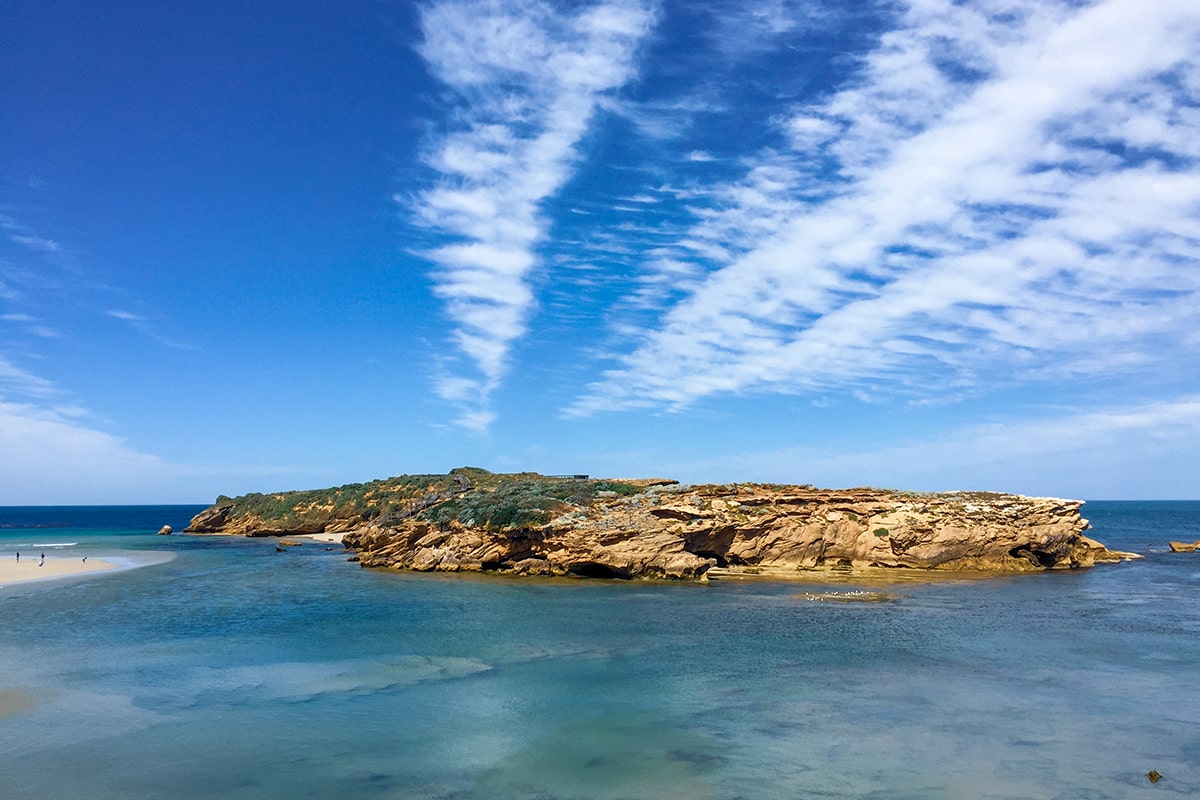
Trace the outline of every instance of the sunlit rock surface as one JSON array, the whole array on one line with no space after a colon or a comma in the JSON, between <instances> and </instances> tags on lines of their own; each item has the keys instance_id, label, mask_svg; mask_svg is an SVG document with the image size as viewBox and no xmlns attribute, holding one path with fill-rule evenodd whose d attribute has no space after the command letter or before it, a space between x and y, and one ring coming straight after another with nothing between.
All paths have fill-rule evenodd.
<instances>
[{"instance_id":1,"label":"sunlit rock surface","mask_svg":"<svg viewBox=\"0 0 1200 800\"><path fill-rule=\"evenodd\" d=\"M362 566L429 571L491 571L522 575L572 575L585 577L702 579L715 567L722 575L766 573L774 576L840 569L886 569L1019 572L1082 568L1135 556L1112 551L1083 534L1089 524L1080 515L1081 501L990 493L925 494L876 489L827 490L807 486L748 484L683 486L667 479L592 479L582 476L502 475L465 467L444 476L407 476L328 490L223 498L193 519L187 531L255 535L342 532L344 545L356 552Z\"/></svg>"}]
</instances>

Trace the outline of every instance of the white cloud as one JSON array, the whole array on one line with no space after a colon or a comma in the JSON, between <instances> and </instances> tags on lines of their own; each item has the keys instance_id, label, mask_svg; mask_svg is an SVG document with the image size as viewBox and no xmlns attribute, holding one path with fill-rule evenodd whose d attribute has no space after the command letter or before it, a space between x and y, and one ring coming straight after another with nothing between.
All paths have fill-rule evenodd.
<instances>
[{"instance_id":1,"label":"white cloud","mask_svg":"<svg viewBox=\"0 0 1200 800\"><path fill-rule=\"evenodd\" d=\"M21 235L11 235L9 239L27 249L37 252L55 253L61 250L60 244L56 241L35 236Z\"/></svg>"},{"instance_id":2,"label":"white cloud","mask_svg":"<svg viewBox=\"0 0 1200 800\"><path fill-rule=\"evenodd\" d=\"M52 383L17 366L0 354L0 391L6 390L19 393L26 396L47 397L57 393L56 389Z\"/></svg>"},{"instance_id":3,"label":"white cloud","mask_svg":"<svg viewBox=\"0 0 1200 800\"><path fill-rule=\"evenodd\" d=\"M0 401L0 449L6 456L0 460L0 504L56 503L70 497L71 502L119 502L116 497L124 499L153 497L164 487L164 475L175 470L159 458L133 450L122 440L109 434L87 428L71 416L30 404Z\"/></svg>"},{"instance_id":4,"label":"white cloud","mask_svg":"<svg viewBox=\"0 0 1200 800\"><path fill-rule=\"evenodd\" d=\"M116 309L111 309L106 312L110 317L129 322L142 322L146 321L144 317L141 316L128 311Z\"/></svg>"},{"instance_id":5,"label":"white cloud","mask_svg":"<svg viewBox=\"0 0 1200 800\"><path fill-rule=\"evenodd\" d=\"M1191 464L1200 445L1200 395L1186 395L1156 402L1042 415L1032 418L967 425L930 437L875 442L867 449L844 446L836 452L799 447L727 457L715 465L692 465L692 470L717 470L715 480L727 480L730 472L743 480L804 481L839 488L865 484L915 490L999 490L1030 494L1052 494L1080 499L1122 499L1134 497L1168 499L1191 497L1195 492Z\"/></svg>"},{"instance_id":6,"label":"white cloud","mask_svg":"<svg viewBox=\"0 0 1200 800\"><path fill-rule=\"evenodd\" d=\"M797 114L786 121L785 127L791 139L792 148L799 151L813 149L831 142L839 131L838 126L830 119L802 114Z\"/></svg>"},{"instance_id":7,"label":"white cloud","mask_svg":"<svg viewBox=\"0 0 1200 800\"><path fill-rule=\"evenodd\" d=\"M88 409L64 400L67 393L51 382L18 368L0 355L0 505L203 503L233 487L263 490L279 484L308 484L316 473L310 469L272 465L204 465L177 463L140 450L123 438L96 428L95 415Z\"/></svg>"},{"instance_id":8,"label":"white cloud","mask_svg":"<svg viewBox=\"0 0 1200 800\"><path fill-rule=\"evenodd\" d=\"M123 440L87 426L88 411L80 407L60 402L64 393L50 381L23 370L0 355L0 475L0 504L25 504L145 502L149 499L182 499L193 502L197 497L187 494L183 470L156 457L133 450ZM23 401L8 400L12 395L27 398Z\"/></svg>"},{"instance_id":9,"label":"white cloud","mask_svg":"<svg viewBox=\"0 0 1200 800\"><path fill-rule=\"evenodd\" d=\"M315 473L311 470L274 466L202 466L172 462L137 449L122 438L89 426L90 412L75 406L28 402L0 401L0 505L203 503L238 486L245 490L269 490L276 485L310 484Z\"/></svg>"},{"instance_id":10,"label":"white cloud","mask_svg":"<svg viewBox=\"0 0 1200 800\"><path fill-rule=\"evenodd\" d=\"M751 59L775 47L781 36L798 33L813 27L834 27L835 19L854 12L852 4L837 4L812 0L735 0L731 2L707 0L691 3L693 9L704 9L713 19L712 47L728 61L733 62Z\"/></svg>"},{"instance_id":11,"label":"white cloud","mask_svg":"<svg viewBox=\"0 0 1200 800\"><path fill-rule=\"evenodd\" d=\"M511 344L522 335L535 303L527 278L538 263L536 248L545 236L547 224L539 204L557 192L570 176L577 146L602 98L634 75L634 51L652 21L650 10L635 0L601 2L571 14L534 0L503 4L481 0L452 0L427 7L421 20L426 39L420 50L434 75L456 92L461 102L456 118L458 126L435 141L426 161L441 177L438 185L419 195L413 207L416 220L449 241L422 254L437 266L433 276L455 330L452 340L474 366L474 376L450 375L437 382L440 395L460 405L463 426L480 431L490 423L489 398L507 371Z\"/></svg>"},{"instance_id":12,"label":"white cloud","mask_svg":"<svg viewBox=\"0 0 1200 800\"><path fill-rule=\"evenodd\" d=\"M857 81L814 106L798 109L782 126L794 150L761 154L740 181L712 187L690 236L680 242L708 275L574 405L571 414L647 406L680 407L708 394L750 391L872 391L923 397L988 385L1125 370L1171 372L1171 364L1195 362L1200 326L1200 116L1200 6L1176 0L1147 5L1119 0L1082 7L1072 3L996 2L967 5L940 0L914 2L864 62Z\"/></svg>"}]
</instances>

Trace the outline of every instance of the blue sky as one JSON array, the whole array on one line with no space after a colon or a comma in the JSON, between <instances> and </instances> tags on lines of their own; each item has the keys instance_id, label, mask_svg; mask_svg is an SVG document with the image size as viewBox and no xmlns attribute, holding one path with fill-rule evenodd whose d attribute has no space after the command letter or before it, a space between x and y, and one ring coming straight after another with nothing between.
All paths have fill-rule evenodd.
<instances>
[{"instance_id":1,"label":"blue sky","mask_svg":"<svg viewBox=\"0 0 1200 800\"><path fill-rule=\"evenodd\" d=\"M852 4L798 0L531 2L527 0L164 3L48 0L0 6L0 504L208 502L217 494L307 488L464 466L604 476L667 476L690 482L768 481L931 490L988 489L1089 499L1200 498L1200 5L1181 1L928 0Z\"/></svg>"}]
</instances>

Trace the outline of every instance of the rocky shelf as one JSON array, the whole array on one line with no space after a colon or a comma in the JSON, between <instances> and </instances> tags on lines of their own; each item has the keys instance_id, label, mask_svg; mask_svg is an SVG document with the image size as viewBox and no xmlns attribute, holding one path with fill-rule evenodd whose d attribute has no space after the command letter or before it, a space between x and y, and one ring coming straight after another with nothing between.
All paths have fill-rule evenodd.
<instances>
[{"instance_id":1,"label":"rocky shelf","mask_svg":"<svg viewBox=\"0 0 1200 800\"><path fill-rule=\"evenodd\" d=\"M444 475L404 476L324 490L222 498L194 518L185 532L271 536L338 532L363 566L424 571L487 571L524 575L703 580L713 567L723 574L767 574L774 577L824 570L875 569L1020 572L1081 568L1139 556L1113 551L1083 534L1090 525L1080 516L1081 501L990 493L917 493L865 488L829 490L806 485L740 484L687 486L668 479L592 479L585 476L545 476L534 473L499 474L465 467Z\"/></svg>"}]
</instances>

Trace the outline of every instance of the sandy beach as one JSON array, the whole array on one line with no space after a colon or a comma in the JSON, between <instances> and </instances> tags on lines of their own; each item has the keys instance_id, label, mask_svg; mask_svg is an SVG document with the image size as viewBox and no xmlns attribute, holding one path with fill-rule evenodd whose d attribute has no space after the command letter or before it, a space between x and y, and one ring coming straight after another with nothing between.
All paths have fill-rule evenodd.
<instances>
[{"instance_id":1,"label":"sandy beach","mask_svg":"<svg viewBox=\"0 0 1200 800\"><path fill-rule=\"evenodd\" d=\"M37 706L37 699L33 693L19 689L11 688L7 689L0 689L0 719L27 713Z\"/></svg>"},{"instance_id":2,"label":"sandy beach","mask_svg":"<svg viewBox=\"0 0 1200 800\"><path fill-rule=\"evenodd\" d=\"M40 566L40 552L22 553L19 563L13 554L7 554L6 558L0 561L0 586L59 578L74 575L122 568L121 564L99 558L89 558L85 561L80 557L48 556Z\"/></svg>"},{"instance_id":3,"label":"sandy beach","mask_svg":"<svg viewBox=\"0 0 1200 800\"><path fill-rule=\"evenodd\" d=\"M314 534L307 534L290 537L289 538L307 539L313 541L331 544L341 544L343 539L343 533L318 533Z\"/></svg>"}]
</instances>

